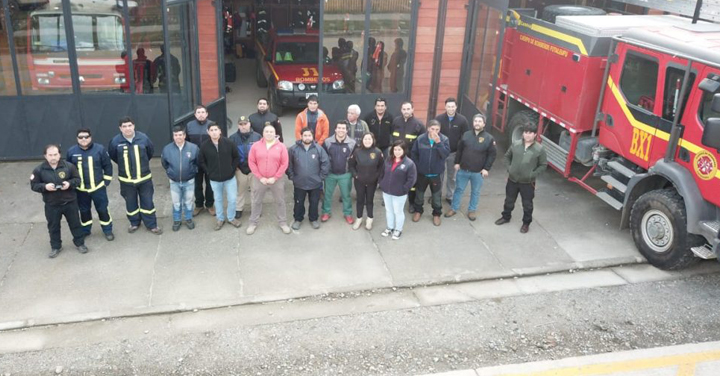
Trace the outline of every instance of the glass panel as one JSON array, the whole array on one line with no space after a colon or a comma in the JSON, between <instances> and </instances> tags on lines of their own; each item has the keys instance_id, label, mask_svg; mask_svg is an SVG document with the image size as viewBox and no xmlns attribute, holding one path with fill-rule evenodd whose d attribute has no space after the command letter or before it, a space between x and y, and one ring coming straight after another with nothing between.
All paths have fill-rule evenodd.
<instances>
[{"instance_id":1,"label":"glass panel","mask_svg":"<svg viewBox=\"0 0 720 376\"><path fill-rule=\"evenodd\" d=\"M477 26L475 30L474 42L470 73L470 78L468 86L468 91L467 95L472 101L476 100L478 94L480 74L482 66L485 41L485 35L487 28L489 7L484 4L479 4L477 15Z\"/></svg>"},{"instance_id":2,"label":"glass panel","mask_svg":"<svg viewBox=\"0 0 720 376\"><path fill-rule=\"evenodd\" d=\"M8 42L8 30L5 21L5 15L3 7L0 4L0 96L16 95L15 78Z\"/></svg>"},{"instance_id":3,"label":"glass panel","mask_svg":"<svg viewBox=\"0 0 720 376\"><path fill-rule=\"evenodd\" d=\"M21 88L24 95L72 93L72 83L67 48L65 25L61 4L57 1L34 8L27 8L19 7L11 14L14 31L14 40L21 82Z\"/></svg>"},{"instance_id":4,"label":"glass panel","mask_svg":"<svg viewBox=\"0 0 720 376\"><path fill-rule=\"evenodd\" d=\"M487 8L487 18L478 20L478 26L481 20L486 27L482 44L483 44L481 59L481 66L478 75L477 87L475 95L470 98L474 98L476 107L486 114L487 114L491 106L490 101L494 88L492 86L494 82L494 73L498 59L498 52L500 45L500 31L503 26L502 19L502 12L494 8Z\"/></svg>"},{"instance_id":5,"label":"glass panel","mask_svg":"<svg viewBox=\"0 0 720 376\"><path fill-rule=\"evenodd\" d=\"M658 63L652 60L648 57L643 57L637 54L629 53L626 57L622 72L620 83L620 88L629 103L653 112L654 108L657 87L658 67Z\"/></svg>"},{"instance_id":6,"label":"glass panel","mask_svg":"<svg viewBox=\"0 0 720 376\"><path fill-rule=\"evenodd\" d=\"M363 38L365 18L364 1L358 0L327 0L325 4L323 37L324 41L323 54L330 63L325 65L323 69L323 81L326 85L332 82L334 87L323 87L330 92L360 93L363 79L358 73L364 57ZM343 81L344 90L339 87L338 79Z\"/></svg>"},{"instance_id":7,"label":"glass panel","mask_svg":"<svg viewBox=\"0 0 720 376\"><path fill-rule=\"evenodd\" d=\"M135 94L147 94L163 92L162 78L164 77L163 48L162 8L160 0L137 0L137 6L129 9L130 21L129 19L130 29L131 47L133 51L121 54L125 62L117 67L127 79L121 86L122 92L129 92L131 87L129 81L131 67L132 67L135 90ZM155 81L160 81L159 86Z\"/></svg>"},{"instance_id":8,"label":"glass panel","mask_svg":"<svg viewBox=\"0 0 720 376\"><path fill-rule=\"evenodd\" d=\"M111 92L122 93L127 85L125 62L122 56L125 46L125 40L121 1L109 3L92 0L73 0L72 13L73 28L81 91L86 93L99 92L107 93Z\"/></svg>"},{"instance_id":9,"label":"glass panel","mask_svg":"<svg viewBox=\"0 0 720 376\"><path fill-rule=\"evenodd\" d=\"M667 67L664 89L664 96L662 113L662 117L667 120L673 121L678 109L678 101L685 70L672 67ZM682 108L680 108L680 117L681 119L688 99L693 87L696 74L691 72L689 77L688 88L685 93L683 100Z\"/></svg>"},{"instance_id":10,"label":"glass panel","mask_svg":"<svg viewBox=\"0 0 720 376\"><path fill-rule=\"evenodd\" d=\"M195 84L192 69L194 60L194 49L191 36L192 28L191 18L189 16L189 10L190 4L185 4L173 5L168 8L168 28L170 47L168 52L171 57L170 68L167 76L172 80L170 87L173 104L173 118L177 118L192 111L195 100Z\"/></svg>"},{"instance_id":11,"label":"glass panel","mask_svg":"<svg viewBox=\"0 0 720 376\"><path fill-rule=\"evenodd\" d=\"M403 92L408 53L405 47L409 45L411 26L411 2L406 0L372 0L372 7L370 21L370 35L368 47L365 53L368 57L365 72L366 90L373 93L392 93Z\"/></svg>"}]
</instances>

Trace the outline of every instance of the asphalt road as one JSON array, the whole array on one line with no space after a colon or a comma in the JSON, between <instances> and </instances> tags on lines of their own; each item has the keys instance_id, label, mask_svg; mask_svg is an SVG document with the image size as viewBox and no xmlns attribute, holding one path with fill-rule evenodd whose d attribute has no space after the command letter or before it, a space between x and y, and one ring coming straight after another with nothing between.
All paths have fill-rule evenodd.
<instances>
[{"instance_id":1,"label":"asphalt road","mask_svg":"<svg viewBox=\"0 0 720 376\"><path fill-rule=\"evenodd\" d=\"M0 355L0 375L48 375L58 373L72 375L410 375L559 358L651 347L720 340L720 275L712 274L677 280L491 299L438 306L324 317L332 305L340 303L350 306L364 294L346 294L262 306L271 322L273 312L300 310L309 311L319 317L250 325L243 311L223 310L206 312L183 331L169 329L169 325L152 325L152 318L130 319L31 329L13 335L44 338L36 332L54 332L55 347L37 351L12 352ZM395 299L400 292L387 291L368 298L383 301Z\"/></svg>"}]
</instances>

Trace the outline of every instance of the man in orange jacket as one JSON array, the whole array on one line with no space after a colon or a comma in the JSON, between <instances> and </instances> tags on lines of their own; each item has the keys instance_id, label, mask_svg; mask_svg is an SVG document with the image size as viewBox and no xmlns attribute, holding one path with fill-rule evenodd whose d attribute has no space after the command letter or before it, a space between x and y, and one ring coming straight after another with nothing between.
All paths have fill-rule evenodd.
<instances>
[{"instance_id":1,"label":"man in orange jacket","mask_svg":"<svg viewBox=\"0 0 720 376\"><path fill-rule=\"evenodd\" d=\"M295 136L296 140L301 140L301 130L307 127L311 129L315 135L315 140L319 145L323 145L324 141L329 135L329 120L322 110L319 109L318 96L313 95L308 98L308 107L302 111L297 115L295 123Z\"/></svg>"}]
</instances>

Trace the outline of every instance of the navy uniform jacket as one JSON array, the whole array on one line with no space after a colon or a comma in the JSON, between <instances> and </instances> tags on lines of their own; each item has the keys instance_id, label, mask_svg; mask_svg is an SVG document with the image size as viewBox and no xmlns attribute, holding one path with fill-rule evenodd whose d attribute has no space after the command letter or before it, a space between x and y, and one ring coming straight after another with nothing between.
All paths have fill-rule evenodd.
<instances>
[{"instance_id":1,"label":"navy uniform jacket","mask_svg":"<svg viewBox=\"0 0 720 376\"><path fill-rule=\"evenodd\" d=\"M111 160L104 146L96 143L91 143L86 150L82 149L79 145L72 146L66 153L66 160L77 167L80 177L80 184L77 188L78 191L91 193L111 183L113 172Z\"/></svg>"},{"instance_id":2,"label":"navy uniform jacket","mask_svg":"<svg viewBox=\"0 0 720 376\"><path fill-rule=\"evenodd\" d=\"M154 153L154 146L148 137L142 132L136 131L132 143L124 138L122 134L117 135L109 142L108 151L110 157L118 166L118 176L121 183L132 184L139 184L151 179L151 175L149 162Z\"/></svg>"},{"instance_id":3,"label":"navy uniform jacket","mask_svg":"<svg viewBox=\"0 0 720 376\"><path fill-rule=\"evenodd\" d=\"M80 181L78 171L74 165L65 161L60 160L57 167L53 169L46 160L34 169L31 178L31 190L42 194L44 202L49 205L64 205L74 201L77 199L75 188L79 187ZM49 183L53 183L57 186L61 186L66 180L69 184L69 188L65 190L47 191L45 185Z\"/></svg>"}]
</instances>

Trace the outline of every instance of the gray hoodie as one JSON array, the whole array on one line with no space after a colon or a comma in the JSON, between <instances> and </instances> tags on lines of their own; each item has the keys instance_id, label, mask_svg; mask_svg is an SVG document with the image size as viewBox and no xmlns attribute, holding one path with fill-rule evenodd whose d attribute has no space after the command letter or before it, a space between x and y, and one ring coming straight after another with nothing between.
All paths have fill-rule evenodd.
<instances>
[{"instance_id":1,"label":"gray hoodie","mask_svg":"<svg viewBox=\"0 0 720 376\"><path fill-rule=\"evenodd\" d=\"M314 141L306 151L302 141L298 140L289 150L289 163L286 173L291 181L292 180L295 187L305 190L311 190L320 188L330 169L330 164L327 152Z\"/></svg>"}]
</instances>

